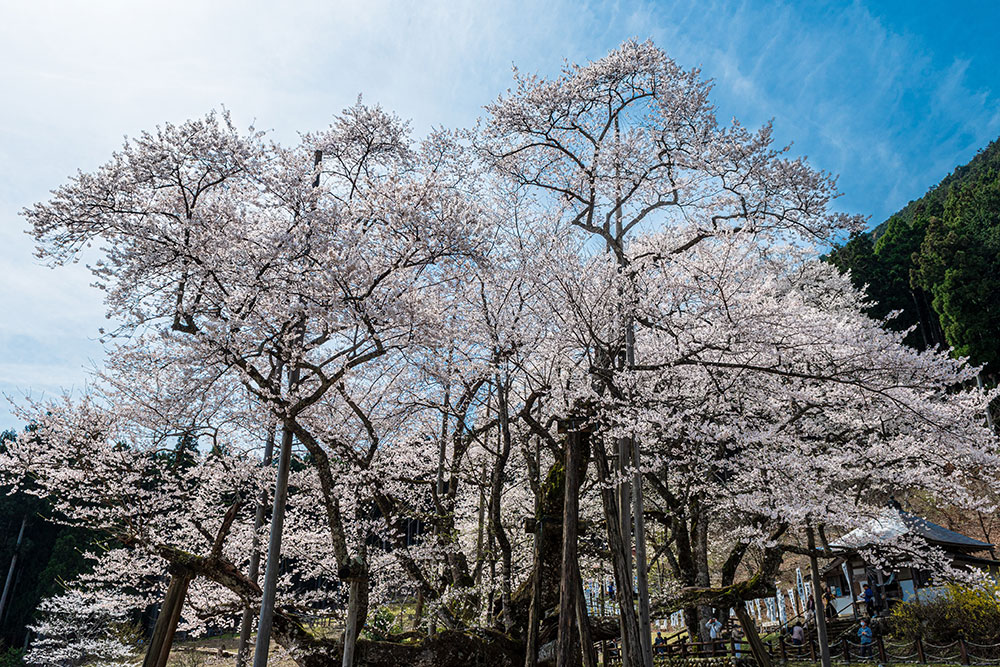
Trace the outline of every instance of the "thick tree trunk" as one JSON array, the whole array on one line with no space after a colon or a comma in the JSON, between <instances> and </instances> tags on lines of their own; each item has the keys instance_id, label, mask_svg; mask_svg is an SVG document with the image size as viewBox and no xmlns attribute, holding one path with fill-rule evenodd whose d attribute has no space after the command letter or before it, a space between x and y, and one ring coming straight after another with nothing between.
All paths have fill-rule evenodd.
<instances>
[{"instance_id":1,"label":"thick tree trunk","mask_svg":"<svg viewBox=\"0 0 1000 667\"><path fill-rule=\"evenodd\" d=\"M710 571L708 561L708 520L702 511L697 518L694 533L692 554L696 570L696 585L705 588L710 587ZM703 641L708 641L710 636L707 625L713 615L713 606L703 604L698 606L698 619L699 631Z\"/></svg>"},{"instance_id":2,"label":"thick tree trunk","mask_svg":"<svg viewBox=\"0 0 1000 667\"><path fill-rule=\"evenodd\" d=\"M700 633L699 620L697 607L693 606L688 606L683 608L684 620L685 625L688 635L688 639L693 642L701 640Z\"/></svg>"},{"instance_id":3,"label":"thick tree trunk","mask_svg":"<svg viewBox=\"0 0 1000 667\"><path fill-rule=\"evenodd\" d=\"M421 625L423 616L424 598L422 590L418 589L414 612L414 617L410 629L416 631Z\"/></svg>"},{"instance_id":4,"label":"thick tree trunk","mask_svg":"<svg viewBox=\"0 0 1000 667\"><path fill-rule=\"evenodd\" d=\"M649 596L645 533L644 504L642 489L642 474L639 469L640 463L640 455L637 441L633 438L631 442L633 458L633 463L636 468L633 480L633 494L634 516L636 559L636 575L638 594L640 637L643 664L647 667L653 667L653 660Z\"/></svg>"},{"instance_id":5,"label":"thick tree trunk","mask_svg":"<svg viewBox=\"0 0 1000 667\"><path fill-rule=\"evenodd\" d=\"M448 377L445 382L444 394L442 405L442 419L441 424L435 489L439 502L443 502L445 493L444 474L446 459L446 448L450 409L450 370L453 351L449 350L447 370L448 370Z\"/></svg>"},{"instance_id":6,"label":"thick tree trunk","mask_svg":"<svg viewBox=\"0 0 1000 667\"><path fill-rule=\"evenodd\" d=\"M623 544L623 556L627 582L628 599L632 599L633 578L632 573L631 529L631 507L630 486L627 481L626 472L631 452L628 440L620 438L617 442L617 472L622 478L617 494L618 510L618 528ZM628 633L625 625L626 621L624 616L620 616L621 630L623 639L621 649L623 665L628 664L628 656L632 655L639 647L627 647L624 638ZM620 588L616 575L616 589Z\"/></svg>"},{"instance_id":7,"label":"thick tree trunk","mask_svg":"<svg viewBox=\"0 0 1000 667\"><path fill-rule=\"evenodd\" d=\"M506 541L506 535L504 535L504 540L499 542L501 546L501 563L502 567L501 572L501 599L503 607L502 614L503 624L506 632L510 633L514 630L513 616L511 607L512 603L512 552L509 541Z\"/></svg>"},{"instance_id":8,"label":"thick tree trunk","mask_svg":"<svg viewBox=\"0 0 1000 667\"><path fill-rule=\"evenodd\" d=\"M565 446L565 474L562 543L561 547L562 557L560 572L560 594L558 612L558 626L556 660L556 667L568 667L572 664L573 656L572 628L574 615L576 611L577 581L577 552L579 508L580 466L579 462L582 447L579 441L584 436L578 432L573 432L568 435Z\"/></svg>"},{"instance_id":9,"label":"thick tree trunk","mask_svg":"<svg viewBox=\"0 0 1000 667\"><path fill-rule=\"evenodd\" d=\"M477 531L476 554L476 561L473 578L475 586L481 583L484 559L486 506L486 489L484 484L482 483L486 478L487 471L485 458L483 459L479 483L479 498L477 512Z\"/></svg>"},{"instance_id":10,"label":"thick tree trunk","mask_svg":"<svg viewBox=\"0 0 1000 667\"><path fill-rule=\"evenodd\" d=\"M632 530L631 513L632 508L631 487L628 481L627 472L631 456L631 442L627 439L618 439L617 444L617 472L622 480L618 490L618 512L621 536L624 542L631 547L631 534ZM629 572L629 579L631 582L632 560L631 548L629 548L626 555L626 562ZM630 591L632 587L630 583L629 587Z\"/></svg>"},{"instance_id":11,"label":"thick tree trunk","mask_svg":"<svg viewBox=\"0 0 1000 667\"><path fill-rule=\"evenodd\" d=\"M510 455L512 444L509 426L509 418L506 388L497 376L497 390L500 428L499 441L499 454L495 462L491 479L490 516L490 527L492 536L496 538L496 543L500 550L501 560L501 590L502 620L505 631L510 632L513 628L513 615L511 609L512 585L512 547L502 522L501 507L502 492L506 473L506 465Z\"/></svg>"},{"instance_id":12,"label":"thick tree trunk","mask_svg":"<svg viewBox=\"0 0 1000 667\"><path fill-rule=\"evenodd\" d=\"M496 619L495 610L496 590L495 586L496 578L496 549L495 545L496 541L494 531L492 527L492 502L491 500L490 519L490 529L488 533L487 547L490 587L487 594L487 610L486 619L487 625L491 626L495 625Z\"/></svg>"},{"instance_id":13,"label":"thick tree trunk","mask_svg":"<svg viewBox=\"0 0 1000 667\"><path fill-rule=\"evenodd\" d=\"M537 555L538 561L532 571L532 576L525 581L512 596L512 607L516 628L527 628L531 602L537 590L539 596L537 617L540 623L540 637L544 637L549 629L545 622L547 611L558 608L561 565L562 526L559 519L563 512L565 492L564 460L558 460L552 464L540 486L535 528L538 541ZM546 643L539 639L539 650Z\"/></svg>"},{"instance_id":14,"label":"thick tree trunk","mask_svg":"<svg viewBox=\"0 0 1000 667\"><path fill-rule=\"evenodd\" d=\"M697 519L692 519L689 526L683 515L673 516L671 523L671 527L676 555L674 566L677 578L684 586L694 586L697 582L697 575L692 546L694 532L697 526ZM690 605L683 609L684 621L688 634L689 641L698 641L701 637L701 629L699 625L698 610L696 606ZM660 491L669 505L676 506L664 488ZM696 505L692 503L688 507L696 515Z\"/></svg>"},{"instance_id":15,"label":"thick tree trunk","mask_svg":"<svg viewBox=\"0 0 1000 667\"><path fill-rule=\"evenodd\" d=\"M191 573L184 570L171 574L170 582L151 637L143 663L143 667L165 667L179 620L185 599L187 590L192 577Z\"/></svg>"},{"instance_id":16,"label":"thick tree trunk","mask_svg":"<svg viewBox=\"0 0 1000 667\"><path fill-rule=\"evenodd\" d=\"M529 608L526 638L526 644L525 667L535 667L538 658L539 622L543 612L542 607L541 546L543 519L541 508L541 499L539 495L536 499L535 518L536 522L533 543L533 557L531 581L531 598Z\"/></svg>"},{"instance_id":17,"label":"thick tree trunk","mask_svg":"<svg viewBox=\"0 0 1000 667\"><path fill-rule=\"evenodd\" d=\"M368 583L366 579L359 578L350 582L349 587L349 598L348 611L344 634L344 646L342 662L342 667L353 667L354 663L357 640L364 623L364 618L367 614Z\"/></svg>"},{"instance_id":18,"label":"thick tree trunk","mask_svg":"<svg viewBox=\"0 0 1000 667\"><path fill-rule=\"evenodd\" d=\"M635 611L632 590L632 578L628 558L630 552L629 543L625 541L620 527L629 525L620 519L618 503L613 489L602 487L601 493L605 514L605 522L616 588L616 595L620 610L620 621L622 636L622 667L642 667L638 621ZM600 479L604 481L610 479L610 471L607 457L600 442L593 449Z\"/></svg>"}]
</instances>

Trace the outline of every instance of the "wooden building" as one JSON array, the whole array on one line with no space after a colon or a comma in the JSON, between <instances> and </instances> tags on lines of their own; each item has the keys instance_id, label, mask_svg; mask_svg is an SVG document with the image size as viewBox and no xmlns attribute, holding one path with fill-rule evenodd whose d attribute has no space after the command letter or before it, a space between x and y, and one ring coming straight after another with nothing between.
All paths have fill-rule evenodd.
<instances>
[{"instance_id":1,"label":"wooden building","mask_svg":"<svg viewBox=\"0 0 1000 667\"><path fill-rule=\"evenodd\" d=\"M995 559L994 545L960 534L901 509L897 504L886 509L883 515L848 533L830 545L847 553L832 560L822 571L822 579L836 597L835 606L838 615L851 615L864 612L863 605L855 604L862 592L864 583L869 583L875 595L875 605L881 614L897 601L928 599L937 594L938 590L929 571L901 565L886 572L868 563L859 552L879 549L878 545L906 535L913 535L942 550L953 566L964 569L978 569L1000 577L1000 562Z\"/></svg>"}]
</instances>

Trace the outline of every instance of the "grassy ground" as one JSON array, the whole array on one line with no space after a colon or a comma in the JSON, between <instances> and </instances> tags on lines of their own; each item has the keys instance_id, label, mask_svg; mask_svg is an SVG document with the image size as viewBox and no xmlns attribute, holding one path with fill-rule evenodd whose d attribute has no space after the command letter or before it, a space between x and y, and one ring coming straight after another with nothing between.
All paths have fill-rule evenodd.
<instances>
[{"instance_id":1,"label":"grassy ground","mask_svg":"<svg viewBox=\"0 0 1000 667\"><path fill-rule=\"evenodd\" d=\"M225 636L206 639L175 642L166 667L230 667L234 664L238 640L232 636ZM272 643L268 665L275 667L294 667L294 663L277 644ZM251 641L251 651L253 646Z\"/></svg>"}]
</instances>

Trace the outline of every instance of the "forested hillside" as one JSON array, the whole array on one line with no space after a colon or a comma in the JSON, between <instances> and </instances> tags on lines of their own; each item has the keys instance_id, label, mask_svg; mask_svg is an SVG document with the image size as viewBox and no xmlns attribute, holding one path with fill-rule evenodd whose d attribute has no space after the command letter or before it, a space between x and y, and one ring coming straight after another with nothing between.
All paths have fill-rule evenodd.
<instances>
[{"instance_id":1,"label":"forested hillside","mask_svg":"<svg viewBox=\"0 0 1000 667\"><path fill-rule=\"evenodd\" d=\"M26 643L27 625L36 620L35 613L39 601L63 591L64 585L90 566L84 551L97 548L95 536L91 531L58 523L49 502L7 486L0 486L0 590L6 589L6 598L0 606L0 656L8 649L16 650ZM5 450L14 437L32 437L30 432L16 434L12 431L0 432L0 450Z\"/></svg>"},{"instance_id":2,"label":"forested hillside","mask_svg":"<svg viewBox=\"0 0 1000 667\"><path fill-rule=\"evenodd\" d=\"M874 317L884 317L895 309L903 312L890 325L897 330L915 326L907 341L915 346L948 345L975 364L985 364L986 376L994 384L1000 371L1000 345L996 336L1000 326L1000 140L995 141L929 191L924 197L910 203L872 231L855 236L828 256L829 261L844 270L850 269L855 285L865 284L874 303L869 310Z\"/></svg>"}]
</instances>

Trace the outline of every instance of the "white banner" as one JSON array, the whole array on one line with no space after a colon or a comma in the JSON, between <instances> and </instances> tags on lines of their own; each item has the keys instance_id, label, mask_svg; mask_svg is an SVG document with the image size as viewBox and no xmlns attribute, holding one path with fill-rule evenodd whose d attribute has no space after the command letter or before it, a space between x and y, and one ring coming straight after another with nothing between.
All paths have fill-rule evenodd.
<instances>
[{"instance_id":1,"label":"white banner","mask_svg":"<svg viewBox=\"0 0 1000 667\"><path fill-rule=\"evenodd\" d=\"M787 623L787 617L782 589L777 588L775 601L777 609L778 621L783 625Z\"/></svg>"}]
</instances>

